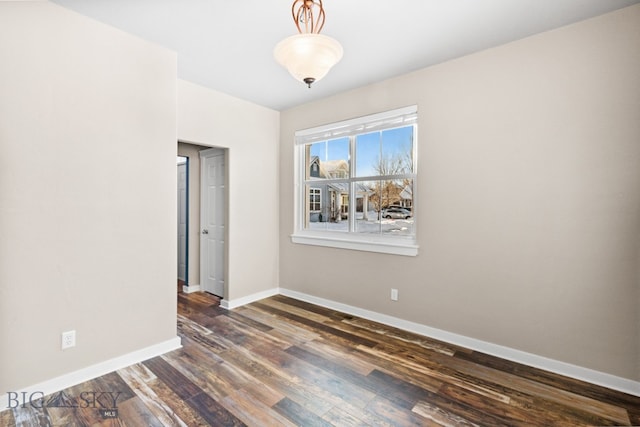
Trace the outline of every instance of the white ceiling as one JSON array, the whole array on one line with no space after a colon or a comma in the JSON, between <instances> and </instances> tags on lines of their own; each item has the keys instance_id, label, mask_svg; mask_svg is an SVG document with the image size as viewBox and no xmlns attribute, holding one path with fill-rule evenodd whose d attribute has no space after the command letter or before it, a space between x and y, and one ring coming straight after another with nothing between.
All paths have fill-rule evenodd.
<instances>
[{"instance_id":1,"label":"white ceiling","mask_svg":"<svg viewBox=\"0 0 640 427\"><path fill-rule=\"evenodd\" d=\"M276 110L282 110L317 99L358 87L595 16L640 2L639 0L324 0L326 23L322 33L337 39L344 46L344 57L323 80L316 82L310 90L302 83L296 81L273 60L273 49L278 41L297 32L290 13L292 0L52 0L53 2L176 51L178 55L178 77Z\"/></svg>"}]
</instances>

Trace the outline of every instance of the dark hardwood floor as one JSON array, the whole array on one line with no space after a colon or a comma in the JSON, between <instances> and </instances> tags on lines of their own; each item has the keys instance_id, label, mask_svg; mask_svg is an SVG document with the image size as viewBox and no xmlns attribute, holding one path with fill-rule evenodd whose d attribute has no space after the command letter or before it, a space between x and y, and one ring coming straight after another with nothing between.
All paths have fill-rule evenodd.
<instances>
[{"instance_id":1,"label":"dark hardwood floor","mask_svg":"<svg viewBox=\"0 0 640 427\"><path fill-rule=\"evenodd\" d=\"M183 343L183 348L92 380L47 397L38 404L0 412L0 426L158 426L239 425L262 426L560 426L640 425L640 398L503 360L282 296L276 296L230 311L219 308L218 298L205 293L186 294L178 292L178 331Z\"/></svg>"}]
</instances>

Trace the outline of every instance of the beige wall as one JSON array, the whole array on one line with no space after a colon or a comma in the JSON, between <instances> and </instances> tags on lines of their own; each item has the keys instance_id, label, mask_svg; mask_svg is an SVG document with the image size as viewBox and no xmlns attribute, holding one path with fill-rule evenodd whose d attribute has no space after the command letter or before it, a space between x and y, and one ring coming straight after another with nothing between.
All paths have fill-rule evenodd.
<instances>
[{"instance_id":1,"label":"beige wall","mask_svg":"<svg viewBox=\"0 0 640 427\"><path fill-rule=\"evenodd\" d=\"M27 387L176 337L175 279L176 275L176 223L175 134L176 55L47 2L1 2L0 7L0 139L0 393ZM61 331L77 330L77 347L64 351L60 349Z\"/></svg>"},{"instance_id":2,"label":"beige wall","mask_svg":"<svg viewBox=\"0 0 640 427\"><path fill-rule=\"evenodd\" d=\"M178 140L205 146L227 148L228 208L228 269L226 299L231 301L257 293L276 288L278 281L278 215L279 209L278 168L279 113L275 111L184 81L178 80Z\"/></svg>"},{"instance_id":3,"label":"beige wall","mask_svg":"<svg viewBox=\"0 0 640 427\"><path fill-rule=\"evenodd\" d=\"M283 112L281 116L280 189L280 286L285 288L409 320L439 329L634 380L640 380L639 302L640 205L640 5L572 25ZM418 257L404 257L291 244L289 237L293 230L293 131L417 103L419 111L419 164L416 212L420 250ZM399 302L389 301L390 287L399 288Z\"/></svg>"}]
</instances>

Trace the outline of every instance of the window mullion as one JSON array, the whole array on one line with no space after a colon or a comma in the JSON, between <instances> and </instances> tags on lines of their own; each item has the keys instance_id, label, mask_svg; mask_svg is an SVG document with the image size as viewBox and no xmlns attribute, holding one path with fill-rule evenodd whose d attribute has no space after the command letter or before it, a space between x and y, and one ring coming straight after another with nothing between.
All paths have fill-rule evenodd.
<instances>
[{"instance_id":1,"label":"window mullion","mask_svg":"<svg viewBox=\"0 0 640 427\"><path fill-rule=\"evenodd\" d=\"M349 145L350 150L349 161L349 196L348 200L349 202L348 210L349 232L356 232L356 204L357 200L356 185L354 180L355 176L355 167L357 155L356 148L356 136L353 135L349 137L350 144Z\"/></svg>"}]
</instances>

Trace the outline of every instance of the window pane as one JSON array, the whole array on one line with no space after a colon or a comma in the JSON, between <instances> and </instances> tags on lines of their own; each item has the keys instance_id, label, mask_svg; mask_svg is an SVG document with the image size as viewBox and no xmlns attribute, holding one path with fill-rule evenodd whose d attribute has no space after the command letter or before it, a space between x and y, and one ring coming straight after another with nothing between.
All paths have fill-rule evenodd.
<instances>
[{"instance_id":1,"label":"window pane","mask_svg":"<svg viewBox=\"0 0 640 427\"><path fill-rule=\"evenodd\" d=\"M348 214L349 187L348 183L341 183L325 184L320 182L314 183L314 187L308 187L309 209L307 212L307 228L311 230L340 231L348 232L349 225L347 220Z\"/></svg>"},{"instance_id":2,"label":"window pane","mask_svg":"<svg viewBox=\"0 0 640 427\"><path fill-rule=\"evenodd\" d=\"M356 232L363 233L385 234L399 236L412 236L414 232L413 205L413 180L409 179L402 180L379 180L356 183Z\"/></svg>"},{"instance_id":3,"label":"window pane","mask_svg":"<svg viewBox=\"0 0 640 427\"><path fill-rule=\"evenodd\" d=\"M349 138L341 138L332 140L313 143L306 146L308 150L306 158L306 163L307 179L344 179L349 178Z\"/></svg>"},{"instance_id":4,"label":"window pane","mask_svg":"<svg viewBox=\"0 0 640 427\"><path fill-rule=\"evenodd\" d=\"M413 172L413 127L410 126L406 127L387 130L382 132L382 160L379 165L379 169L380 175L393 175Z\"/></svg>"},{"instance_id":5,"label":"window pane","mask_svg":"<svg viewBox=\"0 0 640 427\"><path fill-rule=\"evenodd\" d=\"M355 183L356 189L356 212L355 231L358 233L371 233L380 234L381 230L381 226L379 218L380 207L378 203L380 199L379 194L379 186L376 181L369 181L365 182L359 182Z\"/></svg>"},{"instance_id":6,"label":"window pane","mask_svg":"<svg viewBox=\"0 0 640 427\"><path fill-rule=\"evenodd\" d=\"M381 212L381 229L383 234L387 234L399 236L410 236L414 234L413 201L413 180L407 179L403 180L381 181L381 199L385 205Z\"/></svg>"},{"instance_id":7,"label":"window pane","mask_svg":"<svg viewBox=\"0 0 640 427\"><path fill-rule=\"evenodd\" d=\"M366 177L379 175L377 168L379 162L381 150L381 132L368 133L370 134L358 135L356 138L356 177Z\"/></svg>"}]
</instances>

